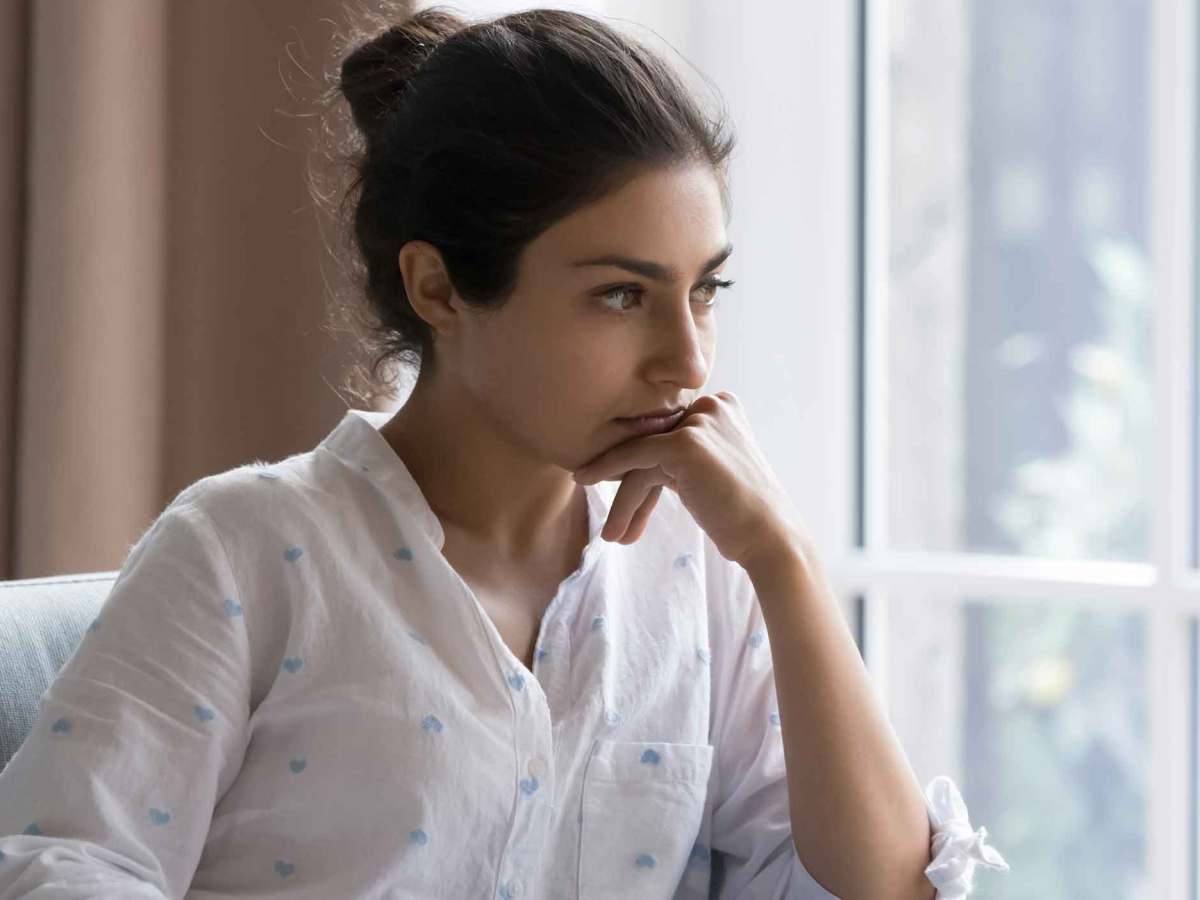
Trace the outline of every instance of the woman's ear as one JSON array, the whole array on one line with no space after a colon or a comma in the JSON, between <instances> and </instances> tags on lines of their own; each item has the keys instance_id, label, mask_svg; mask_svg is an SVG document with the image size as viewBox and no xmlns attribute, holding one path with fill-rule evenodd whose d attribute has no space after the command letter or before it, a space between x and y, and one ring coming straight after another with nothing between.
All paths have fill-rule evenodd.
<instances>
[{"instance_id":1,"label":"woman's ear","mask_svg":"<svg viewBox=\"0 0 1200 900\"><path fill-rule=\"evenodd\" d=\"M425 241L413 240L404 244L399 251L398 262L408 300L414 312L429 325L433 333L431 337L443 336L453 331L459 322L458 311L451 302L456 295L440 253L433 245Z\"/></svg>"}]
</instances>

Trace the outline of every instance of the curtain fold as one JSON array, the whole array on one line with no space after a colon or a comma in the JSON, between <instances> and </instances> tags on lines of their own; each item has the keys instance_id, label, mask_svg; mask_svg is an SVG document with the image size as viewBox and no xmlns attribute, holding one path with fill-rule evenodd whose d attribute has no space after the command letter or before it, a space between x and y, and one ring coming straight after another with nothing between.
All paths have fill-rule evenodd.
<instances>
[{"instance_id":1,"label":"curtain fold","mask_svg":"<svg viewBox=\"0 0 1200 900\"><path fill-rule=\"evenodd\" d=\"M25 201L24 180L28 71L28 3L22 0L0 5L0 120L9 126L0 130L0 578L12 569L15 522L12 512L15 494L15 465L18 374L20 370L19 343L23 267L20 262L24 238Z\"/></svg>"}]
</instances>

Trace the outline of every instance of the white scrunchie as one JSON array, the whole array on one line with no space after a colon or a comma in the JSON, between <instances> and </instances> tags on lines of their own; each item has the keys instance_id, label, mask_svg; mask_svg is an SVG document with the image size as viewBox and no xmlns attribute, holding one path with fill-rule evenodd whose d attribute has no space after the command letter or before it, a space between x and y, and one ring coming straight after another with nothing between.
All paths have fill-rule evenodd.
<instances>
[{"instance_id":1,"label":"white scrunchie","mask_svg":"<svg viewBox=\"0 0 1200 900\"><path fill-rule=\"evenodd\" d=\"M973 875L977 863L1007 872L1010 868L997 850L985 844L987 830L983 826L973 832L969 822L967 808L957 787L949 777L941 775L933 779L926 789L925 796L927 808L933 832L932 841L933 860L924 873L937 889L936 900L962 900L973 890Z\"/></svg>"}]
</instances>

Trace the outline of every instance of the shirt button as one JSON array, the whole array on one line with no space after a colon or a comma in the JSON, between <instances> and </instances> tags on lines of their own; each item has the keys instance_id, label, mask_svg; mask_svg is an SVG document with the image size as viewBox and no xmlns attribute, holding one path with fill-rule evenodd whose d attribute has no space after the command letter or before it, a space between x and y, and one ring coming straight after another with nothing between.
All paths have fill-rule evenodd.
<instances>
[{"instance_id":1,"label":"shirt button","mask_svg":"<svg viewBox=\"0 0 1200 900\"><path fill-rule=\"evenodd\" d=\"M521 896L523 889L523 883L520 878L513 878L507 884L507 895L512 898L515 898Z\"/></svg>"},{"instance_id":2,"label":"shirt button","mask_svg":"<svg viewBox=\"0 0 1200 900\"><path fill-rule=\"evenodd\" d=\"M546 764L543 758L539 757L534 757L529 761L528 768L528 773L535 778L540 780L545 778L546 774Z\"/></svg>"}]
</instances>

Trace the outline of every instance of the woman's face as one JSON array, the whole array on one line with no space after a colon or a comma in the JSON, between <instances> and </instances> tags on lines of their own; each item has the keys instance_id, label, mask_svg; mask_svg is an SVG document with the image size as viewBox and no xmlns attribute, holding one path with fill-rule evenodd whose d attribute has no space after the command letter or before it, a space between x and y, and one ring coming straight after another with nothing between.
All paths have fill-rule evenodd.
<instances>
[{"instance_id":1,"label":"woman's face","mask_svg":"<svg viewBox=\"0 0 1200 900\"><path fill-rule=\"evenodd\" d=\"M515 293L497 312L465 316L454 341L452 369L478 409L506 438L538 459L572 470L635 433L613 419L691 403L707 381L716 348L717 314L710 305L722 290L705 284L722 275L728 242L717 176L705 165L645 173L608 196L561 219L531 243L521 256ZM615 261L624 257L629 268Z\"/></svg>"}]
</instances>

